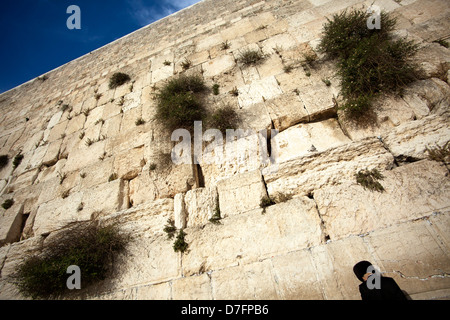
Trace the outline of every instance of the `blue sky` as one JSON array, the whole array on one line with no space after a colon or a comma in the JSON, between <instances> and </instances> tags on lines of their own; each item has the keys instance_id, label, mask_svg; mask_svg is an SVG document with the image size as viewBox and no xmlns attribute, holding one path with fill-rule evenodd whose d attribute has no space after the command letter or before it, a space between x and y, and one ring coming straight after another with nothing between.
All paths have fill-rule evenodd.
<instances>
[{"instance_id":1,"label":"blue sky","mask_svg":"<svg viewBox=\"0 0 450 320\"><path fill-rule=\"evenodd\" d=\"M164 17L200 1L200 0L58 0L1 0L0 11L0 93L1 93L30 80L100 47ZM67 19L72 15L65 12L70 5L77 5L81 11L81 30L69 30L66 25Z\"/></svg>"}]
</instances>

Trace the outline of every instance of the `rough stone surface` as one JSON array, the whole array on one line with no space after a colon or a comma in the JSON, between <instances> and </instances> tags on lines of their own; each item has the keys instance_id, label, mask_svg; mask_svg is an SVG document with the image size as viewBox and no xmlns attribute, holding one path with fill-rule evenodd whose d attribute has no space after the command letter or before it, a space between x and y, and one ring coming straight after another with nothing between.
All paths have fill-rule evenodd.
<instances>
[{"instance_id":1,"label":"rough stone surface","mask_svg":"<svg viewBox=\"0 0 450 320\"><path fill-rule=\"evenodd\" d=\"M219 195L219 203L221 215L224 217L248 211L259 207L262 199L267 195L262 176L260 170L240 174L235 177L218 181L217 188Z\"/></svg>"},{"instance_id":2,"label":"rough stone surface","mask_svg":"<svg viewBox=\"0 0 450 320\"><path fill-rule=\"evenodd\" d=\"M425 160L382 172L384 179L379 181L384 188L384 193L365 189L356 183L356 179L352 182L347 182L334 186L326 186L314 192L314 196L326 229L332 239L340 239L349 235L362 234L400 222L420 218L441 211L450 207L450 202L447 196L450 188L447 169L442 165L432 161ZM354 201L359 197L360 201Z\"/></svg>"},{"instance_id":3,"label":"rough stone surface","mask_svg":"<svg viewBox=\"0 0 450 320\"><path fill-rule=\"evenodd\" d=\"M346 144L321 152L314 152L307 155L298 157L282 163L277 163L273 165L272 171L264 169L263 174L269 196L274 196L278 194L290 195L295 194L301 194L306 195L326 185L337 185L349 180L353 181L355 173L359 170L369 168L377 168L382 170L393 167L394 157L384 147L382 143L376 138L368 138L361 141Z\"/></svg>"},{"instance_id":4,"label":"rough stone surface","mask_svg":"<svg viewBox=\"0 0 450 320\"><path fill-rule=\"evenodd\" d=\"M0 155L9 155L9 161L0 171L0 202L14 198L14 206L6 210L0 207L0 299L25 299L9 280L25 257L40 252L47 240L76 222L87 221L119 225L122 232L132 236L126 252L113 259L111 277L82 293L90 299L360 299L359 284L351 269L360 260L370 260L383 274L393 277L411 299L449 299L450 192L448 163L428 160L427 148L442 147L450 140L448 125L450 105L449 50L435 41L448 40L449 12L448 0L333 0L265 1L204 0L47 73L47 81L34 79L0 95ZM414 60L424 69L419 80L406 86L398 96L380 96L370 111L357 121L338 108L341 100L335 63L317 51L325 21L345 9L375 4L399 18L394 37L408 37L421 46ZM155 118L158 91L170 79L181 74L200 75L208 88L201 98L208 113L225 106L233 107L240 119L236 129L248 129L236 138L203 140L199 164L174 164L170 155L176 144ZM359 170L377 168L383 175L384 192L369 191L357 184L355 175ZM174 239L169 239L163 229L169 219L186 232L187 252L174 252ZM237 59L246 48L264 53L264 59L255 65L245 66ZM116 72L129 73L132 82L109 90L109 78ZM314 64L304 64L305 53L318 56ZM218 208L221 218L216 224L208 221ZM16 168L11 162L20 152L24 157ZM261 200L268 195L272 204L261 209ZM212 94L212 85L219 84L219 95ZM181 64L188 59L192 64L186 71ZM141 117L146 123L135 124Z\"/></svg>"},{"instance_id":5,"label":"rough stone surface","mask_svg":"<svg viewBox=\"0 0 450 320\"><path fill-rule=\"evenodd\" d=\"M185 205L186 215L186 223L187 227L192 227L198 225L203 225L207 223L212 217L215 213L218 206L218 196L216 187L210 187L208 188L199 188L186 192L184 199Z\"/></svg>"}]
</instances>

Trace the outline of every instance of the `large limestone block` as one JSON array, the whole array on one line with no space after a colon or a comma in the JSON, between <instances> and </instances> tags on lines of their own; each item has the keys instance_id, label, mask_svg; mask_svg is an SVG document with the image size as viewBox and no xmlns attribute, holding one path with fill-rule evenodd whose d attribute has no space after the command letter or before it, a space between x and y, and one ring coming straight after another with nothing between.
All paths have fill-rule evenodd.
<instances>
[{"instance_id":1,"label":"large limestone block","mask_svg":"<svg viewBox=\"0 0 450 320\"><path fill-rule=\"evenodd\" d=\"M126 196L124 190L126 182L121 179L118 179L113 181L102 183L90 189L84 190L82 199L83 207L83 215L90 215L109 214L118 210L126 208L127 204L125 197Z\"/></svg>"},{"instance_id":2,"label":"large limestone block","mask_svg":"<svg viewBox=\"0 0 450 320\"><path fill-rule=\"evenodd\" d=\"M254 104L243 109L238 109L236 106L236 112L239 119L239 123L238 127L244 130L253 130L254 132L258 132L262 130L270 130L272 127L272 120L267 107L265 103L257 103L259 104Z\"/></svg>"},{"instance_id":3,"label":"large limestone block","mask_svg":"<svg viewBox=\"0 0 450 320\"><path fill-rule=\"evenodd\" d=\"M310 250L301 250L278 256L271 258L273 266L273 273L277 283L277 289L280 300L320 300L324 299L321 282L317 275L317 271L313 262Z\"/></svg>"},{"instance_id":4,"label":"large limestone block","mask_svg":"<svg viewBox=\"0 0 450 320\"><path fill-rule=\"evenodd\" d=\"M379 181L386 191L382 193L368 190L357 184L356 180L343 182L339 185L333 185L325 186L315 191L314 197L326 229L331 239L340 239L352 235L363 234L381 228L430 215L435 211L439 211L450 206L450 182L447 177L448 171L443 165L432 161L424 160L386 171L381 171L385 178Z\"/></svg>"},{"instance_id":5,"label":"large limestone block","mask_svg":"<svg viewBox=\"0 0 450 320\"><path fill-rule=\"evenodd\" d=\"M437 43L429 43L419 49L417 53L414 57L415 61L420 64L421 69L424 78L435 77L443 76L450 67L450 50L442 46Z\"/></svg>"},{"instance_id":6,"label":"large limestone block","mask_svg":"<svg viewBox=\"0 0 450 320\"><path fill-rule=\"evenodd\" d=\"M171 282L164 282L164 283L145 286L140 286L133 289L136 291L135 296L135 300L170 300L172 296L172 291Z\"/></svg>"},{"instance_id":7,"label":"large limestone block","mask_svg":"<svg viewBox=\"0 0 450 320\"><path fill-rule=\"evenodd\" d=\"M309 117L309 121L313 121L330 117L336 114L336 108L335 104L334 99L338 94L338 90L334 86L328 87L321 81L316 81L305 87L299 88L299 96L303 103L308 113Z\"/></svg>"},{"instance_id":8,"label":"large limestone block","mask_svg":"<svg viewBox=\"0 0 450 320\"><path fill-rule=\"evenodd\" d=\"M201 274L201 275L182 278L172 281L172 299L177 300L212 300L211 280L207 274Z\"/></svg>"},{"instance_id":9,"label":"large limestone block","mask_svg":"<svg viewBox=\"0 0 450 320\"><path fill-rule=\"evenodd\" d=\"M91 188L94 186L107 182L110 176L113 172L113 164L114 160L111 156L111 158L107 158L102 161L98 161L87 167L81 169L79 174L80 178L81 188L82 190Z\"/></svg>"},{"instance_id":10,"label":"large limestone block","mask_svg":"<svg viewBox=\"0 0 450 320\"><path fill-rule=\"evenodd\" d=\"M278 55L274 54L273 54L265 59L264 59L262 63L256 66L257 71L260 77L263 78L270 76L274 76L285 72L284 70L285 66L282 59Z\"/></svg>"},{"instance_id":11,"label":"large limestone block","mask_svg":"<svg viewBox=\"0 0 450 320\"><path fill-rule=\"evenodd\" d=\"M316 276L319 280L321 285L321 289L324 299L331 300L361 300L358 286L361 282L356 277L353 272L353 266L360 261L365 260L370 261L377 266L377 261L370 247L365 242L363 238L355 236L336 241L332 241L324 245L313 247L310 251L315 268Z\"/></svg>"},{"instance_id":12,"label":"large limestone block","mask_svg":"<svg viewBox=\"0 0 450 320\"><path fill-rule=\"evenodd\" d=\"M47 125L47 129L50 129L54 127L60 120L63 114L63 111L58 111L60 112L57 112L52 116Z\"/></svg>"},{"instance_id":13,"label":"large limestone block","mask_svg":"<svg viewBox=\"0 0 450 320\"><path fill-rule=\"evenodd\" d=\"M407 5L404 6L396 10L396 12L400 13L414 24L418 24L426 21L438 16L447 11L448 7L448 3L444 0L438 0L430 2L428 1L421 0L419 1L408 1Z\"/></svg>"},{"instance_id":14,"label":"large limestone block","mask_svg":"<svg viewBox=\"0 0 450 320\"><path fill-rule=\"evenodd\" d=\"M438 212L427 219L432 224L432 228L447 247L449 247L450 245L450 215L448 214L448 210L442 211L443 212Z\"/></svg>"},{"instance_id":15,"label":"large limestone block","mask_svg":"<svg viewBox=\"0 0 450 320\"><path fill-rule=\"evenodd\" d=\"M128 245L126 252L118 256L115 260L115 267L114 272L111 278L114 279L113 285L117 288L121 288L134 286L138 286L166 281L180 276L180 255L174 251L172 247L173 243L164 236L148 236L134 237Z\"/></svg>"},{"instance_id":16,"label":"large limestone block","mask_svg":"<svg viewBox=\"0 0 450 320\"><path fill-rule=\"evenodd\" d=\"M321 122L302 124L291 127L275 136L271 140L273 154L274 153L276 162L281 163L300 156L309 154L313 152L319 152L351 142L349 138L344 135L336 119L329 119Z\"/></svg>"},{"instance_id":17,"label":"large limestone block","mask_svg":"<svg viewBox=\"0 0 450 320\"><path fill-rule=\"evenodd\" d=\"M379 259L379 263L383 268L387 276L394 277L402 290L404 290L415 299L412 295L441 290L446 290L448 295L448 289L450 285L450 280L448 277L450 265L450 258L448 252L448 247L443 244L440 239L434 231L427 220L418 220L403 224L395 225L385 229L378 230L367 236L367 241L374 250Z\"/></svg>"},{"instance_id":18,"label":"large limestone block","mask_svg":"<svg viewBox=\"0 0 450 320\"><path fill-rule=\"evenodd\" d=\"M43 159L44 158L48 148L49 148L49 144L46 144L35 149L32 154L31 157L24 157L21 166L23 163L27 163L27 166L31 168L36 168L41 166Z\"/></svg>"},{"instance_id":19,"label":"large limestone block","mask_svg":"<svg viewBox=\"0 0 450 320\"><path fill-rule=\"evenodd\" d=\"M84 139L76 147L71 150L67 150L68 154L67 161L63 170L67 172L76 171L93 164L98 161L100 157L104 156L106 140L96 142L89 146L84 145Z\"/></svg>"},{"instance_id":20,"label":"large limestone block","mask_svg":"<svg viewBox=\"0 0 450 320\"><path fill-rule=\"evenodd\" d=\"M47 151L45 155L42 160L42 164L47 165L45 166L50 166L54 165L58 161L58 157L60 152L60 149L62 144L62 140L57 140L50 143L47 149Z\"/></svg>"},{"instance_id":21,"label":"large limestone block","mask_svg":"<svg viewBox=\"0 0 450 320\"><path fill-rule=\"evenodd\" d=\"M2 277L0 283L0 299L5 300L22 300L26 298L22 295L21 295L16 286L7 281L8 277L13 275L17 271L18 267L22 262L24 257L31 254L35 254L39 249L42 244L43 238L41 237L34 237L34 238L4 246L0 248L0 258Z\"/></svg>"},{"instance_id":22,"label":"large limestone block","mask_svg":"<svg viewBox=\"0 0 450 320\"><path fill-rule=\"evenodd\" d=\"M122 109L124 113L129 110L130 110L139 106L141 102L141 98L142 90L138 90L131 92L124 96L124 101Z\"/></svg>"},{"instance_id":23,"label":"large limestone block","mask_svg":"<svg viewBox=\"0 0 450 320\"><path fill-rule=\"evenodd\" d=\"M279 86L274 76L270 76L260 80L256 80L247 85L238 88L239 95L238 100L240 108L244 108L250 105L263 102L272 98L274 98L282 94L281 88Z\"/></svg>"},{"instance_id":24,"label":"large limestone block","mask_svg":"<svg viewBox=\"0 0 450 320\"><path fill-rule=\"evenodd\" d=\"M188 191L185 195L184 198L186 214L186 223L187 227L191 227L208 223L209 219L215 214L216 208L218 208L218 196L216 187L209 187L205 188L199 188Z\"/></svg>"},{"instance_id":25,"label":"large limestone block","mask_svg":"<svg viewBox=\"0 0 450 320\"><path fill-rule=\"evenodd\" d=\"M164 80L174 75L174 67L173 62L171 65L165 66L162 67L156 70L152 71L152 83L156 83L156 82Z\"/></svg>"},{"instance_id":26,"label":"large limestone block","mask_svg":"<svg viewBox=\"0 0 450 320\"><path fill-rule=\"evenodd\" d=\"M22 219L23 215L23 203L15 202L10 208L6 210L2 208L0 210L0 246L2 246L5 244L17 241L20 239ZM2 204L5 199L9 199L10 198L1 197Z\"/></svg>"},{"instance_id":27,"label":"large limestone block","mask_svg":"<svg viewBox=\"0 0 450 320\"><path fill-rule=\"evenodd\" d=\"M442 147L450 140L450 129L448 125L448 119L445 117L436 116L432 115L420 120L405 123L389 131L382 135L382 140L389 150L398 160L419 159L425 159L428 155L427 148L432 149L437 146Z\"/></svg>"},{"instance_id":28,"label":"large limestone block","mask_svg":"<svg viewBox=\"0 0 450 320\"><path fill-rule=\"evenodd\" d=\"M179 193L183 193L191 189L196 183L196 181L191 164L187 164L173 165L170 158L170 154L169 157L164 160L151 159L142 169L141 173L130 181L130 203L134 205L155 200L155 199L173 197ZM151 171L149 167L153 165L157 167Z\"/></svg>"},{"instance_id":29,"label":"large limestone block","mask_svg":"<svg viewBox=\"0 0 450 320\"><path fill-rule=\"evenodd\" d=\"M215 299L224 300L230 299L235 300L262 300L279 299L276 289L276 284L271 271L270 260L266 260L261 262L256 262L251 265L238 266L213 272L211 276L212 293Z\"/></svg>"},{"instance_id":30,"label":"large limestone block","mask_svg":"<svg viewBox=\"0 0 450 320\"><path fill-rule=\"evenodd\" d=\"M289 92L273 99L267 100L265 103L271 119L273 122L275 129L281 132L282 131L292 126L302 122L309 122L310 118L305 106L298 95L293 92Z\"/></svg>"},{"instance_id":31,"label":"large limestone block","mask_svg":"<svg viewBox=\"0 0 450 320\"><path fill-rule=\"evenodd\" d=\"M86 117L84 114L80 114L74 117L70 120L69 121L66 129L65 132L66 135L69 135L82 129L83 129L84 125L86 121Z\"/></svg>"},{"instance_id":32,"label":"large limestone block","mask_svg":"<svg viewBox=\"0 0 450 320\"><path fill-rule=\"evenodd\" d=\"M253 130L242 130L241 132L237 131L233 132L238 137L237 141L233 139L232 132L223 137L222 143L218 143L214 142L207 147L203 152L200 164L204 180L206 186L215 185L219 180L229 178L237 174L248 172L267 166L270 162L267 146L267 140L262 133L255 134Z\"/></svg>"},{"instance_id":33,"label":"large limestone block","mask_svg":"<svg viewBox=\"0 0 450 320\"><path fill-rule=\"evenodd\" d=\"M184 198L184 193L179 193L175 195L174 200L174 224L177 229L184 229L186 226L186 212Z\"/></svg>"},{"instance_id":34,"label":"large limestone block","mask_svg":"<svg viewBox=\"0 0 450 320\"><path fill-rule=\"evenodd\" d=\"M91 212L80 210L83 196L82 192L74 192L64 199L60 197L54 199L40 205L35 216L33 227L33 232L35 236L43 234L60 229L74 222L89 220Z\"/></svg>"},{"instance_id":35,"label":"large limestone block","mask_svg":"<svg viewBox=\"0 0 450 320\"><path fill-rule=\"evenodd\" d=\"M249 19L250 18L244 18L232 24L231 27L225 29L220 32L221 40L217 39L215 44L218 44L224 41L228 40L232 40L240 37L256 29L258 27L253 26ZM202 46L201 48L207 49L206 46Z\"/></svg>"},{"instance_id":36,"label":"large limestone block","mask_svg":"<svg viewBox=\"0 0 450 320\"><path fill-rule=\"evenodd\" d=\"M145 164L144 155L144 146L134 148L126 151L126 152L119 154L115 156L114 165L114 171L118 177L125 180L129 180L133 179L141 172L142 168Z\"/></svg>"},{"instance_id":37,"label":"large limestone block","mask_svg":"<svg viewBox=\"0 0 450 320\"><path fill-rule=\"evenodd\" d=\"M135 206L147 202L155 200L157 196L157 188L154 181L152 180L148 172L144 171L133 179L129 181L129 201L131 206Z\"/></svg>"},{"instance_id":38,"label":"large limestone block","mask_svg":"<svg viewBox=\"0 0 450 320\"><path fill-rule=\"evenodd\" d=\"M450 88L448 84L440 79L436 78L431 78L424 80L419 80L413 83L406 88L403 98L414 111L417 119L420 119L426 116L430 113L441 114L449 113L450 99Z\"/></svg>"},{"instance_id":39,"label":"large limestone block","mask_svg":"<svg viewBox=\"0 0 450 320\"><path fill-rule=\"evenodd\" d=\"M100 221L107 223L114 223L120 225L122 231L140 237L141 235L151 236L155 235L168 237L167 236L163 229L169 218L173 218L174 204L174 200L169 198L163 198L165 199L160 199L124 210L107 212L105 215L99 217Z\"/></svg>"},{"instance_id":40,"label":"large limestone block","mask_svg":"<svg viewBox=\"0 0 450 320\"><path fill-rule=\"evenodd\" d=\"M136 121L141 118L142 114L142 108L140 107L135 107L123 113L123 115L120 128L120 132L121 134L125 133L129 131L134 131L135 128L136 130Z\"/></svg>"},{"instance_id":41,"label":"large limestone block","mask_svg":"<svg viewBox=\"0 0 450 320\"><path fill-rule=\"evenodd\" d=\"M382 143L377 138L367 138L367 139L342 145L322 152L317 152L290 160L282 163L278 163L262 170L266 184L269 196L296 194L301 194L305 195L327 185L336 185L342 183L346 180L354 181L354 175L356 171L367 167L372 168L377 168L382 170L393 166L394 160L393 156L384 148Z\"/></svg>"},{"instance_id":42,"label":"large limestone block","mask_svg":"<svg viewBox=\"0 0 450 320\"><path fill-rule=\"evenodd\" d=\"M8 189L13 191L16 192L21 189L32 185L38 176L39 172L40 172L39 168L33 168L35 169L28 170L15 177L9 181L9 187Z\"/></svg>"},{"instance_id":43,"label":"large limestone block","mask_svg":"<svg viewBox=\"0 0 450 320\"><path fill-rule=\"evenodd\" d=\"M288 33L283 33L274 36L266 40L261 43L263 53L266 54L274 54L277 49L281 48L285 50L288 50L297 46L297 43L295 39Z\"/></svg>"},{"instance_id":44,"label":"large limestone block","mask_svg":"<svg viewBox=\"0 0 450 320\"><path fill-rule=\"evenodd\" d=\"M202 64L202 68L204 71L203 75L206 77L213 77L233 68L235 64L234 57L231 55L226 54L218 57L210 61L206 62Z\"/></svg>"},{"instance_id":45,"label":"large limestone block","mask_svg":"<svg viewBox=\"0 0 450 320\"><path fill-rule=\"evenodd\" d=\"M356 140L368 137L373 137L381 135L383 132L388 131L401 124L422 117L429 112L423 108L423 105L417 106L414 104L411 106L404 100L399 97L391 96L383 96L373 103L371 110L359 118L353 118L341 110L338 113L340 124L351 139ZM416 115L416 109L418 116Z\"/></svg>"},{"instance_id":46,"label":"large limestone block","mask_svg":"<svg viewBox=\"0 0 450 320\"><path fill-rule=\"evenodd\" d=\"M258 208L262 199L267 195L262 176L260 170L256 170L247 173L243 173L227 179L219 181L217 184L217 188L219 195L219 201L221 216L225 217L237 214Z\"/></svg>"},{"instance_id":47,"label":"large limestone block","mask_svg":"<svg viewBox=\"0 0 450 320\"><path fill-rule=\"evenodd\" d=\"M150 126L152 124L146 124L136 127L134 123L133 124L135 129L126 131L107 139L107 143L105 149L108 155L117 155L125 153L129 150L134 149L138 149L146 145L152 145L153 148L154 140L154 133ZM164 140L165 144L169 141ZM156 135L157 139L160 136ZM116 125L115 123L114 127L117 128Z\"/></svg>"},{"instance_id":48,"label":"large limestone block","mask_svg":"<svg viewBox=\"0 0 450 320\"><path fill-rule=\"evenodd\" d=\"M60 122L50 129L50 132L46 140L49 142L51 142L60 139L65 133L66 128L68 124L68 120Z\"/></svg>"},{"instance_id":49,"label":"large limestone block","mask_svg":"<svg viewBox=\"0 0 450 320\"><path fill-rule=\"evenodd\" d=\"M209 223L201 228L186 228L186 240L189 244L189 252L183 255L183 273L187 275L210 270L215 270L240 264L246 264L276 255L317 245L323 241L323 237L320 224L320 219L314 201L306 198L294 198L286 202L267 207L265 211L259 209L222 219L219 225Z\"/></svg>"},{"instance_id":50,"label":"large limestone block","mask_svg":"<svg viewBox=\"0 0 450 320\"><path fill-rule=\"evenodd\" d=\"M408 32L428 42L431 42L438 39L445 39L448 35L448 31L450 28L450 14L447 10L434 17L423 22L418 24L414 24L411 28L408 28Z\"/></svg>"}]
</instances>

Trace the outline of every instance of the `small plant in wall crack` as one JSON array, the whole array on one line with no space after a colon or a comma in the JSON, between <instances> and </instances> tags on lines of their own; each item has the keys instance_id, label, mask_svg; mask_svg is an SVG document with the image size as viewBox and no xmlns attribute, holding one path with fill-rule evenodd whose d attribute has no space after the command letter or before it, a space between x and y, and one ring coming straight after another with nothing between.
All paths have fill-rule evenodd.
<instances>
[{"instance_id":1,"label":"small plant in wall crack","mask_svg":"<svg viewBox=\"0 0 450 320\"><path fill-rule=\"evenodd\" d=\"M217 203L214 214L209 220L211 223L216 224L221 224L220 220L222 219L220 213L220 209L218 201Z\"/></svg>"},{"instance_id":2,"label":"small plant in wall crack","mask_svg":"<svg viewBox=\"0 0 450 320\"><path fill-rule=\"evenodd\" d=\"M275 204L275 200L274 202L269 196L265 196L261 199L260 206L260 207L264 209L263 210L262 214L264 214L267 207Z\"/></svg>"},{"instance_id":3,"label":"small plant in wall crack","mask_svg":"<svg viewBox=\"0 0 450 320\"><path fill-rule=\"evenodd\" d=\"M131 79L129 75L124 73L118 72L116 73L115 73L111 76L109 84L109 89L114 89L130 81Z\"/></svg>"},{"instance_id":4,"label":"small plant in wall crack","mask_svg":"<svg viewBox=\"0 0 450 320\"><path fill-rule=\"evenodd\" d=\"M6 199L2 204L2 208L6 210L7 210L14 204L14 200L12 199Z\"/></svg>"},{"instance_id":5,"label":"small plant in wall crack","mask_svg":"<svg viewBox=\"0 0 450 320\"><path fill-rule=\"evenodd\" d=\"M9 162L9 156L7 155L1 155L0 158L0 170L7 166L7 165Z\"/></svg>"},{"instance_id":6,"label":"small plant in wall crack","mask_svg":"<svg viewBox=\"0 0 450 320\"><path fill-rule=\"evenodd\" d=\"M179 252L183 253L187 250L188 246L188 245L185 240L185 236L188 235L183 231L185 230L181 229L176 237L175 241L173 245L173 248L175 252Z\"/></svg>"},{"instance_id":7,"label":"small plant in wall crack","mask_svg":"<svg viewBox=\"0 0 450 320\"><path fill-rule=\"evenodd\" d=\"M13 167L14 169L18 167L21 163L24 157L24 156L20 151L19 154L16 155L13 160Z\"/></svg>"},{"instance_id":8,"label":"small plant in wall crack","mask_svg":"<svg viewBox=\"0 0 450 320\"><path fill-rule=\"evenodd\" d=\"M180 229L173 244L173 248L175 252L180 252L182 253L186 251L188 247L188 245L185 240L185 236L187 235L184 231L183 229ZM170 218L169 218L166 225L163 230L167 235L168 239L170 240L174 238L176 233L177 233L177 229L175 226L174 220Z\"/></svg>"},{"instance_id":9,"label":"small plant in wall crack","mask_svg":"<svg viewBox=\"0 0 450 320\"><path fill-rule=\"evenodd\" d=\"M175 226L174 221L173 219L168 219L167 222L166 226L164 227L163 231L167 233L168 239L172 239L174 236L177 230Z\"/></svg>"},{"instance_id":10,"label":"small plant in wall crack","mask_svg":"<svg viewBox=\"0 0 450 320\"><path fill-rule=\"evenodd\" d=\"M247 49L243 51L242 51L239 56L237 60L243 65L246 66L257 65L261 63L265 58L266 56L259 50L251 49Z\"/></svg>"},{"instance_id":11,"label":"small plant in wall crack","mask_svg":"<svg viewBox=\"0 0 450 320\"><path fill-rule=\"evenodd\" d=\"M363 170L357 171L359 172L355 174L356 180L356 182L364 187L364 189L368 189L372 191L375 191L382 192L385 190L383 186L377 181L379 180L383 180L384 176L375 168L376 169L368 170Z\"/></svg>"}]
</instances>

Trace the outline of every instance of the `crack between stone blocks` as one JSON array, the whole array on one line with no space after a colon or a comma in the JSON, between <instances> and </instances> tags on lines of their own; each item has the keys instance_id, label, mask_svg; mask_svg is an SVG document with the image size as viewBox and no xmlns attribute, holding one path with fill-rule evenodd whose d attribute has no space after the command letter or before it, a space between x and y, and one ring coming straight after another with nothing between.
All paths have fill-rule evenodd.
<instances>
[{"instance_id":1,"label":"crack between stone blocks","mask_svg":"<svg viewBox=\"0 0 450 320\"><path fill-rule=\"evenodd\" d=\"M0 280L2 276L2 270L6 261L8 257L9 252L11 248L11 245L9 244L7 244L8 247L5 255L2 261L1 260L0 269Z\"/></svg>"},{"instance_id":2,"label":"crack between stone blocks","mask_svg":"<svg viewBox=\"0 0 450 320\"><path fill-rule=\"evenodd\" d=\"M417 276L408 276L402 273L401 271L397 270L393 270L389 272L384 272L387 273L393 273L398 274L401 278L406 279L413 279L423 281L427 281L431 279L438 278L450 278L450 274L443 272L440 274L435 274L428 276L424 278L421 278Z\"/></svg>"},{"instance_id":3,"label":"crack between stone blocks","mask_svg":"<svg viewBox=\"0 0 450 320\"><path fill-rule=\"evenodd\" d=\"M325 223L322 218L322 216L320 212L320 210L317 203L314 198L314 194L313 193L309 193L308 196L309 199L313 200L320 220L320 227L322 235L322 240L323 244L325 244L330 240L331 240L326 228Z\"/></svg>"},{"instance_id":4,"label":"crack between stone blocks","mask_svg":"<svg viewBox=\"0 0 450 320\"><path fill-rule=\"evenodd\" d=\"M351 137L347 130L342 124L340 120L338 113L337 116L337 122L340 128L343 133L350 141L354 141ZM337 106L337 102L334 103L336 103L336 108ZM333 98L334 100L335 101L335 98Z\"/></svg>"},{"instance_id":5,"label":"crack between stone blocks","mask_svg":"<svg viewBox=\"0 0 450 320\"><path fill-rule=\"evenodd\" d=\"M311 260L311 262L315 270L314 275L315 273L316 279L316 281L320 284L320 288L322 296L323 296L324 300L328 300L326 292L325 286L319 276L320 271L317 268L317 264L312 253L312 249L311 247L306 249L310 252L309 257Z\"/></svg>"}]
</instances>

